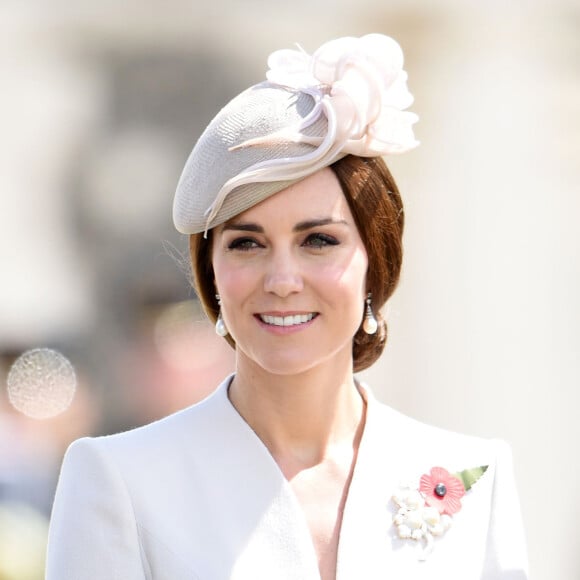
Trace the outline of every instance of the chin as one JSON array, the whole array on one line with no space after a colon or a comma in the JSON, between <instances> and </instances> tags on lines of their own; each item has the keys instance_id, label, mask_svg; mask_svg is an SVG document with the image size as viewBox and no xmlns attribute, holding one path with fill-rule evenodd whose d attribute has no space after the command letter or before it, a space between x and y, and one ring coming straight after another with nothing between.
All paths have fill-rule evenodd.
<instances>
[{"instance_id":1,"label":"chin","mask_svg":"<svg viewBox=\"0 0 580 580\"><path fill-rule=\"evenodd\" d=\"M299 356L294 357L281 355L282 356L267 356L254 358L254 363L264 371L272 375L289 376L302 374L320 365L322 362L311 357Z\"/></svg>"},{"instance_id":2,"label":"chin","mask_svg":"<svg viewBox=\"0 0 580 580\"><path fill-rule=\"evenodd\" d=\"M318 368L328 366L333 369L337 370L341 368L346 359L347 364L345 368L352 368L352 347L350 343L345 347L316 353L311 349L299 349L292 351L285 349L278 352L274 352L270 349L267 353L257 353L255 350L249 357L253 363L266 372L273 375L285 376L300 375Z\"/></svg>"}]
</instances>

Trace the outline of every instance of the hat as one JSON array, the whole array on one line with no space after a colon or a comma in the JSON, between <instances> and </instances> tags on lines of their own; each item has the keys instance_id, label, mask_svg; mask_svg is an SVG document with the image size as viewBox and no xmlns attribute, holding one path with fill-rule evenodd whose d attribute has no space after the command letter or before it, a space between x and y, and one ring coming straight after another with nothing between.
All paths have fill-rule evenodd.
<instances>
[{"instance_id":1,"label":"hat","mask_svg":"<svg viewBox=\"0 0 580 580\"><path fill-rule=\"evenodd\" d=\"M403 54L398 42L382 34L370 34L359 38L345 37L327 42L310 56L299 48L275 51L268 59L267 80L249 88L230 101L209 124L193 148L178 183L173 206L173 219L177 230L186 234L204 232L228 220L295 182L308 176L349 154L371 157L407 151L418 144L413 135L412 125L419 118L413 113L404 111L414 100L407 88L407 75L403 68Z\"/></svg>"}]
</instances>

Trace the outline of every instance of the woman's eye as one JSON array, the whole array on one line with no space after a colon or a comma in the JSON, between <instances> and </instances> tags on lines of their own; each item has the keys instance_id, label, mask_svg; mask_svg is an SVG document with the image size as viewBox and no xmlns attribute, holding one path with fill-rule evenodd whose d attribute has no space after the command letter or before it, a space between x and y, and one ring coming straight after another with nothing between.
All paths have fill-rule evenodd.
<instances>
[{"instance_id":1,"label":"woman's eye","mask_svg":"<svg viewBox=\"0 0 580 580\"><path fill-rule=\"evenodd\" d=\"M325 234L319 233L315 233L308 236L305 240L304 245L315 248L321 248L327 246L331 246L338 245L338 240L332 236Z\"/></svg>"},{"instance_id":2,"label":"woman's eye","mask_svg":"<svg viewBox=\"0 0 580 580\"><path fill-rule=\"evenodd\" d=\"M259 245L257 241L251 238L237 238L228 244L228 250L236 250L245 251L253 249L259 247Z\"/></svg>"}]
</instances>

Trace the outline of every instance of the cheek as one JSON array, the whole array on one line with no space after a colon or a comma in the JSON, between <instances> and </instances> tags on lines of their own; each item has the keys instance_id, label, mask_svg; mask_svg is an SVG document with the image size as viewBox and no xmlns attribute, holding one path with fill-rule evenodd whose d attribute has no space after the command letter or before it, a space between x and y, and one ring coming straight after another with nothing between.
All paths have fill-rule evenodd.
<instances>
[{"instance_id":1,"label":"cheek","mask_svg":"<svg viewBox=\"0 0 580 580\"><path fill-rule=\"evenodd\" d=\"M340 265L336 269L333 277L335 278L334 282L339 285L348 287L352 293L358 293L366 295L366 281L368 265L368 260L366 252L363 248L359 248L351 255L348 261Z\"/></svg>"},{"instance_id":2,"label":"cheek","mask_svg":"<svg viewBox=\"0 0 580 580\"><path fill-rule=\"evenodd\" d=\"M214 247L212 253L212 264L214 276L214 281L216 290L220 295L222 301L225 299L231 287L235 287L235 279L236 275L235 270L228 266L227 261L221 252Z\"/></svg>"},{"instance_id":3,"label":"cheek","mask_svg":"<svg viewBox=\"0 0 580 580\"><path fill-rule=\"evenodd\" d=\"M352 275L350 281L354 300L358 303L357 310L360 311L361 316L364 309L364 302L367 296L367 283L368 261L366 250L363 247L357 254L356 258L353 262L351 270Z\"/></svg>"},{"instance_id":4,"label":"cheek","mask_svg":"<svg viewBox=\"0 0 580 580\"><path fill-rule=\"evenodd\" d=\"M255 286L255 278L248 268L237 267L218 259L214 263L215 284L223 305L240 300Z\"/></svg>"},{"instance_id":5,"label":"cheek","mask_svg":"<svg viewBox=\"0 0 580 580\"><path fill-rule=\"evenodd\" d=\"M318 287L328 295L333 295L337 301L350 303L354 309L362 308L367 293L366 286L366 278L368 263L366 252L362 249L355 252L349 256L347 260L342 261L313 269L312 274L314 278L318 281Z\"/></svg>"}]
</instances>

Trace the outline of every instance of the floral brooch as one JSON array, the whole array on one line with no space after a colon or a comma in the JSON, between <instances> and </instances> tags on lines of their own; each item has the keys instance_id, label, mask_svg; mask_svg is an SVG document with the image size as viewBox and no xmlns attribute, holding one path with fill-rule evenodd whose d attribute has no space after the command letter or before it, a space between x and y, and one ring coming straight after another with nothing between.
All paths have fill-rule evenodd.
<instances>
[{"instance_id":1,"label":"floral brooch","mask_svg":"<svg viewBox=\"0 0 580 580\"><path fill-rule=\"evenodd\" d=\"M398 489L392 499L398 509L393 518L393 523L396 527L399 538L413 540L421 546L419 560L425 560L434 548L434 538L443 535L450 527L452 523L452 516L461 509L461 499L487 470L488 466L480 466L452 474L442 467L433 467L428 474L422 475L418 486L405 486Z\"/></svg>"}]
</instances>

